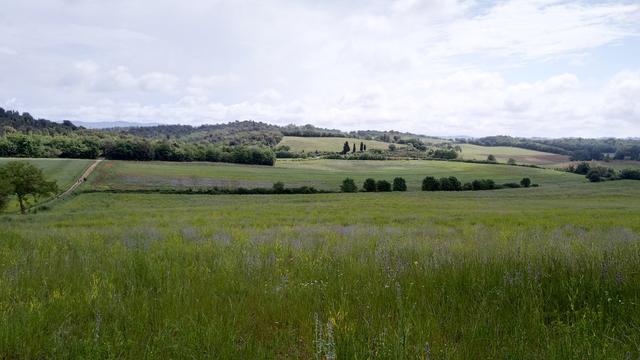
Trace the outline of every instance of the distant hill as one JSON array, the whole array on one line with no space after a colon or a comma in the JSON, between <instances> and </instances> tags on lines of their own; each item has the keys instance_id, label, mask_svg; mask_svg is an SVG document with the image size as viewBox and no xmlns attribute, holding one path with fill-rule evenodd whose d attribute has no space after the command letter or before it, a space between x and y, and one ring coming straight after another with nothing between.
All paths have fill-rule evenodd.
<instances>
[{"instance_id":1,"label":"distant hill","mask_svg":"<svg viewBox=\"0 0 640 360\"><path fill-rule=\"evenodd\" d=\"M0 135L13 132L14 132L49 135L64 134L70 133L84 128L79 127L68 121L66 121L59 123L44 119L36 119L27 112L21 114L16 111L6 110L0 107Z\"/></svg>"}]
</instances>

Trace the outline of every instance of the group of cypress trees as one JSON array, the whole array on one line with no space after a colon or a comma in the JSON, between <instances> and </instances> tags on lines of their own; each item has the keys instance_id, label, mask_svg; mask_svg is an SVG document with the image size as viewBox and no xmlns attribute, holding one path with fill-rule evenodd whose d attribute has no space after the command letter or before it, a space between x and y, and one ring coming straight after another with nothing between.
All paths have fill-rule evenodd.
<instances>
[{"instance_id":1,"label":"group of cypress trees","mask_svg":"<svg viewBox=\"0 0 640 360\"><path fill-rule=\"evenodd\" d=\"M345 144L344 142L343 147L342 154L346 154L350 152L351 152L355 153L357 148L356 145L356 143L354 142L352 147L350 146L349 141L345 141ZM362 152L366 151L366 144L363 143L365 142L360 142L359 149L360 152Z\"/></svg>"}]
</instances>

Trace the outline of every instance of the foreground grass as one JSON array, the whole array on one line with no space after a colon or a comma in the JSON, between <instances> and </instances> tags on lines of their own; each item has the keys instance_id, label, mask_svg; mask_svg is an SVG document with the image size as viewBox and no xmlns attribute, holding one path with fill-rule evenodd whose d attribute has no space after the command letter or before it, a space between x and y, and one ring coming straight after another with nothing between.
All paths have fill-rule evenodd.
<instances>
[{"instance_id":1,"label":"foreground grass","mask_svg":"<svg viewBox=\"0 0 640 360\"><path fill-rule=\"evenodd\" d=\"M639 182L620 181L549 189L520 189L495 192L356 194L261 196L147 195L135 194L84 194L58 204L52 210L34 215L0 217L0 358L307 358L322 357L355 358L426 358L467 358L566 359L639 357L640 336L640 200Z\"/></svg>"},{"instance_id":2,"label":"foreground grass","mask_svg":"<svg viewBox=\"0 0 640 360\"><path fill-rule=\"evenodd\" d=\"M271 187L274 182L280 181L289 186L313 186L319 189L337 191L342 180L347 177L353 178L360 187L367 177L391 181L396 176L405 177L410 191L419 190L424 176L456 176L464 182L482 178L494 179L497 183L518 182L524 177L530 177L532 181L546 187L564 184L578 184L586 182L584 176L546 169L542 169L499 165L441 161L407 160L370 161L324 160L278 160L275 167L248 165L213 163L134 162L130 161L106 161L100 164L88 182L89 189L139 189L205 187L215 186L236 188Z\"/></svg>"}]
</instances>

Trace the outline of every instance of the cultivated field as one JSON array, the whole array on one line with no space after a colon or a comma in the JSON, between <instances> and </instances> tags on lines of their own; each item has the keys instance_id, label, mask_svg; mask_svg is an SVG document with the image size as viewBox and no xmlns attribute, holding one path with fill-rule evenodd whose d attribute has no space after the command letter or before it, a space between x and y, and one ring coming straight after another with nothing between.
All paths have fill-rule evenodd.
<instances>
[{"instance_id":1,"label":"cultivated field","mask_svg":"<svg viewBox=\"0 0 640 360\"><path fill-rule=\"evenodd\" d=\"M319 189L337 191L342 180L347 177L353 178L359 187L367 177L390 180L397 176L403 176L407 181L409 190L419 190L424 176L456 176L463 182L484 178L494 179L497 183L518 182L524 177L530 177L532 181L544 187L566 184L578 184L586 181L584 176L551 170L513 166L440 161L412 160L364 161L326 160L278 160L275 167L231 164L211 163L134 162L130 161L105 161L100 164L84 189L138 189L197 188L217 186L222 187L271 187L274 182L280 181L289 186L313 186Z\"/></svg>"},{"instance_id":2,"label":"cultivated field","mask_svg":"<svg viewBox=\"0 0 640 360\"><path fill-rule=\"evenodd\" d=\"M570 183L554 187L454 193L396 193L304 195L238 195L82 194L57 203L49 210L34 215L1 217L0 268L0 358L333 358L457 358L571 359L638 358L640 338L640 181L619 181L603 183Z\"/></svg>"},{"instance_id":3,"label":"cultivated field","mask_svg":"<svg viewBox=\"0 0 640 360\"><path fill-rule=\"evenodd\" d=\"M365 140L353 138L333 137L303 137L285 136L278 145L285 145L290 147L292 152L304 152L309 153L317 151L322 152L338 152L342 151L344 142L347 140L352 148L354 143L359 151L360 142L363 142L367 146L367 150L377 149L384 150L388 150L389 143L372 140ZM396 144L398 148L404 147L406 145Z\"/></svg>"},{"instance_id":4,"label":"cultivated field","mask_svg":"<svg viewBox=\"0 0 640 360\"><path fill-rule=\"evenodd\" d=\"M548 165L568 161L569 157L564 155L555 154L514 147L497 146L493 147L482 146L470 144L461 144L462 151L461 158L467 160L487 160L488 155L494 155L498 162L506 163L511 157L519 164Z\"/></svg>"}]
</instances>

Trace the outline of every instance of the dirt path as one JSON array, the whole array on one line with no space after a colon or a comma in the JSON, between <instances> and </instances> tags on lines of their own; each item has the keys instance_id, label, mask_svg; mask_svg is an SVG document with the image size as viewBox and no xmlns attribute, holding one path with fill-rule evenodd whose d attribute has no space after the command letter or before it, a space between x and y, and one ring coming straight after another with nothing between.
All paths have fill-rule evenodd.
<instances>
[{"instance_id":1,"label":"dirt path","mask_svg":"<svg viewBox=\"0 0 640 360\"><path fill-rule=\"evenodd\" d=\"M73 192L73 191L83 183L85 182L88 177L89 177L96 167L102 160L103 159L98 159L88 167L76 182L71 185L67 190L57 196L56 197L56 198L60 198L68 195Z\"/></svg>"}]
</instances>

